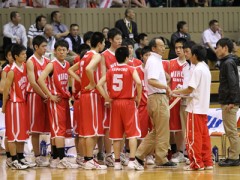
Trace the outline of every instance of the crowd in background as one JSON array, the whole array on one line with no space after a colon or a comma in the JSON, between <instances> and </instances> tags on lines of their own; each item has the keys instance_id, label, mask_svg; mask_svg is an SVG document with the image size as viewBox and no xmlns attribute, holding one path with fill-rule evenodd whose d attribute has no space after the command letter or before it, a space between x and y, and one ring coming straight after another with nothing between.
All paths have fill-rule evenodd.
<instances>
[{"instance_id":1,"label":"crowd in background","mask_svg":"<svg viewBox=\"0 0 240 180\"><path fill-rule=\"evenodd\" d=\"M50 8L56 8L60 7L69 8L104 8L125 7L137 7L141 8L152 7L206 7L210 6L214 7L227 6L240 6L240 0L60 0L7 0L2 0L0 3L0 7L5 8L13 7L17 7Z\"/></svg>"}]
</instances>

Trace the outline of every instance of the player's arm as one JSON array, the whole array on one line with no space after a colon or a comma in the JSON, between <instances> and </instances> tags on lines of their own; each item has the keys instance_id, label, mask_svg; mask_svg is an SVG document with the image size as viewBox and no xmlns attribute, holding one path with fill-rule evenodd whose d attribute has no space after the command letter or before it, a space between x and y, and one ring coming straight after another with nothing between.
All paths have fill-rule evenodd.
<instances>
[{"instance_id":1,"label":"player's arm","mask_svg":"<svg viewBox=\"0 0 240 180\"><path fill-rule=\"evenodd\" d=\"M57 103L58 102L61 100L60 97L52 95L48 88L47 87L46 83L45 82L45 81L49 74L53 72L53 64L51 63L49 63L43 71L38 79L38 81L37 81L42 90L50 99L51 100Z\"/></svg>"},{"instance_id":2,"label":"player's arm","mask_svg":"<svg viewBox=\"0 0 240 180\"><path fill-rule=\"evenodd\" d=\"M4 71L2 71L1 75L0 88L0 93L3 94L4 86L6 81L7 75L8 74Z\"/></svg>"},{"instance_id":3,"label":"player's arm","mask_svg":"<svg viewBox=\"0 0 240 180\"><path fill-rule=\"evenodd\" d=\"M100 54L97 54L93 55L93 56L90 62L86 68L86 73L88 78L90 82L88 86L86 87L85 88L90 90L95 88L96 84L95 80L94 79L94 71L97 69L98 65L101 61L101 56Z\"/></svg>"},{"instance_id":4,"label":"player's arm","mask_svg":"<svg viewBox=\"0 0 240 180\"><path fill-rule=\"evenodd\" d=\"M96 87L100 94L104 97L106 103L107 102L111 102L111 100L108 94L108 92L107 94L103 87L106 82L106 75L101 78L96 86Z\"/></svg>"},{"instance_id":5,"label":"player's arm","mask_svg":"<svg viewBox=\"0 0 240 180\"><path fill-rule=\"evenodd\" d=\"M14 77L14 73L13 71L9 71L7 75L7 77L5 85L3 92L3 101L2 108L2 112L5 113L6 107L6 103L9 98L9 94L10 88L13 82Z\"/></svg>"},{"instance_id":6,"label":"player's arm","mask_svg":"<svg viewBox=\"0 0 240 180\"><path fill-rule=\"evenodd\" d=\"M142 86L141 81L138 74L136 70L134 70L133 75L133 80L135 81L137 90L137 96L136 101L138 107L139 104L141 99L142 91Z\"/></svg>"},{"instance_id":7,"label":"player's arm","mask_svg":"<svg viewBox=\"0 0 240 180\"><path fill-rule=\"evenodd\" d=\"M35 77L34 70L34 66L31 60L28 60L26 64L27 68L27 73L28 79L30 83L30 84L34 91L44 99L47 99L47 97L44 93L40 87L37 83Z\"/></svg>"},{"instance_id":8,"label":"player's arm","mask_svg":"<svg viewBox=\"0 0 240 180\"><path fill-rule=\"evenodd\" d=\"M107 71L105 59L104 55L102 55L101 59L102 57L101 63L101 67L102 77L105 76Z\"/></svg>"},{"instance_id":9,"label":"player's arm","mask_svg":"<svg viewBox=\"0 0 240 180\"><path fill-rule=\"evenodd\" d=\"M171 92L170 88L169 87L169 86L163 84L158 81L159 80L153 79L148 79L148 84L156 88L160 89L164 89L168 92Z\"/></svg>"},{"instance_id":10,"label":"player's arm","mask_svg":"<svg viewBox=\"0 0 240 180\"><path fill-rule=\"evenodd\" d=\"M73 78L79 82L81 82L79 75L78 76L75 72L79 69L79 65L80 63L79 62L75 64L68 69L68 74Z\"/></svg>"},{"instance_id":11,"label":"player's arm","mask_svg":"<svg viewBox=\"0 0 240 180\"><path fill-rule=\"evenodd\" d=\"M190 86L186 87L188 88L182 89L173 90L172 93L177 94L182 94L187 95L192 93L194 89L194 88Z\"/></svg>"}]
</instances>

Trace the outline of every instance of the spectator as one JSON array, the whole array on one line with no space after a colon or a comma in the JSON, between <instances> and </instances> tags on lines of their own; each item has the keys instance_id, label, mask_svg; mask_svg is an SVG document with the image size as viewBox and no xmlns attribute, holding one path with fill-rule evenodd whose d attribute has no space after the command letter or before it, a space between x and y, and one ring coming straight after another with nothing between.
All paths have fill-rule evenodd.
<instances>
[{"instance_id":1,"label":"spectator","mask_svg":"<svg viewBox=\"0 0 240 180\"><path fill-rule=\"evenodd\" d=\"M53 58L52 56L54 55L52 54L54 49L54 46L56 41L54 37L53 29L52 25L48 24L46 24L44 29L44 33L43 35L47 40L47 49L45 54L48 58L52 60Z\"/></svg>"},{"instance_id":2,"label":"spectator","mask_svg":"<svg viewBox=\"0 0 240 180\"><path fill-rule=\"evenodd\" d=\"M134 57L136 57L136 51L138 48L142 48L146 46L148 46L149 40L148 39L148 35L144 33L140 33L136 39L137 44L136 42L134 46L134 50L135 54L134 52Z\"/></svg>"},{"instance_id":3,"label":"spectator","mask_svg":"<svg viewBox=\"0 0 240 180\"><path fill-rule=\"evenodd\" d=\"M61 23L61 17L62 17L60 12L58 11L53 11L51 14L51 19L54 32L54 35L57 40L62 39L64 39L69 33L68 29L66 25Z\"/></svg>"},{"instance_id":4,"label":"spectator","mask_svg":"<svg viewBox=\"0 0 240 180\"><path fill-rule=\"evenodd\" d=\"M47 20L46 22L46 17L42 15L41 15L37 17L35 21L35 24L32 24L29 29L28 32L28 38L29 48L33 50L33 47L32 42L33 38L37 36L38 35L43 35L44 33L43 28L44 30L44 25L45 27Z\"/></svg>"},{"instance_id":5,"label":"spectator","mask_svg":"<svg viewBox=\"0 0 240 180\"><path fill-rule=\"evenodd\" d=\"M20 25L21 18L20 14L16 11L12 11L10 14L10 19L12 20L8 23L4 25L3 30L3 48L5 49L8 45L12 45L14 43L20 44L26 47L27 47L27 38L26 31L25 27L21 24Z\"/></svg>"},{"instance_id":6,"label":"spectator","mask_svg":"<svg viewBox=\"0 0 240 180\"><path fill-rule=\"evenodd\" d=\"M52 2L54 1L48 0L32 0L32 3L33 7L38 8L58 8L58 7L57 3Z\"/></svg>"},{"instance_id":7,"label":"spectator","mask_svg":"<svg viewBox=\"0 0 240 180\"><path fill-rule=\"evenodd\" d=\"M186 40L190 40L191 38L189 33L188 32L188 26L186 22L184 21L179 21L177 24L177 31L171 35L170 49L169 58L170 59L176 58L177 56L175 52L175 43L178 38L185 38Z\"/></svg>"},{"instance_id":8,"label":"spectator","mask_svg":"<svg viewBox=\"0 0 240 180\"><path fill-rule=\"evenodd\" d=\"M146 4L145 0L132 0L131 2L133 6L142 8L146 8Z\"/></svg>"},{"instance_id":9,"label":"spectator","mask_svg":"<svg viewBox=\"0 0 240 180\"><path fill-rule=\"evenodd\" d=\"M93 33L92 31L89 31L85 33L83 37L84 44L86 44L90 46L91 48L90 40Z\"/></svg>"},{"instance_id":10,"label":"spectator","mask_svg":"<svg viewBox=\"0 0 240 180\"><path fill-rule=\"evenodd\" d=\"M219 26L219 22L216 20L214 19L209 22L209 28L205 30L202 34L202 42L203 46L207 49L207 58L205 59L216 62L217 61L216 50L215 52L216 44L223 36L221 28Z\"/></svg>"},{"instance_id":11,"label":"spectator","mask_svg":"<svg viewBox=\"0 0 240 180\"><path fill-rule=\"evenodd\" d=\"M135 16L134 10L130 8L129 8L125 10L125 18L123 19L118 20L115 24L115 27L119 29L122 33L122 37L126 39L130 39L135 40L137 37L138 36L137 25L133 20Z\"/></svg>"},{"instance_id":12,"label":"spectator","mask_svg":"<svg viewBox=\"0 0 240 180\"><path fill-rule=\"evenodd\" d=\"M110 6L113 7L128 7L129 5L129 0L123 0L125 1L121 0L112 0L112 2ZM105 8L106 6L106 1L105 3Z\"/></svg>"}]
</instances>

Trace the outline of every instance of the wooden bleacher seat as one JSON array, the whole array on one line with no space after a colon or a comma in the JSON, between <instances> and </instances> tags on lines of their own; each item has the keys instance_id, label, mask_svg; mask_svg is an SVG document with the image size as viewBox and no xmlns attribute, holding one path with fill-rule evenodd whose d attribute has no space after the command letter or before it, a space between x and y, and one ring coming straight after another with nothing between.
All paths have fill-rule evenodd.
<instances>
[{"instance_id":1,"label":"wooden bleacher seat","mask_svg":"<svg viewBox=\"0 0 240 180\"><path fill-rule=\"evenodd\" d=\"M210 73L211 71L212 81L213 82L219 82L219 77L220 71L218 70L211 70Z\"/></svg>"},{"instance_id":2,"label":"wooden bleacher seat","mask_svg":"<svg viewBox=\"0 0 240 180\"><path fill-rule=\"evenodd\" d=\"M170 49L165 49L165 52L162 58L164 60L168 60L169 53Z\"/></svg>"},{"instance_id":3,"label":"wooden bleacher seat","mask_svg":"<svg viewBox=\"0 0 240 180\"><path fill-rule=\"evenodd\" d=\"M211 94L218 94L218 90L220 83L218 82L212 82L211 85L211 92L210 90Z\"/></svg>"}]
</instances>

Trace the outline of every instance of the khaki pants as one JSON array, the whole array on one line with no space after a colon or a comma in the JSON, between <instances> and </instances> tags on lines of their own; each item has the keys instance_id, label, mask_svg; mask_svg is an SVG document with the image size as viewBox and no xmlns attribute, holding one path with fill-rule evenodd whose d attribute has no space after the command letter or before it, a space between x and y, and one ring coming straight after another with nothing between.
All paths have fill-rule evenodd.
<instances>
[{"instance_id":1,"label":"khaki pants","mask_svg":"<svg viewBox=\"0 0 240 180\"><path fill-rule=\"evenodd\" d=\"M170 115L169 110L169 102L168 97L164 94L153 94L148 97L148 99L147 106L149 115L153 123L153 128L151 132L146 136L138 148L136 153L136 157L142 160L154 150L155 150L155 154L156 158L155 163L158 165L164 164L164 163L168 162L167 156L169 145L170 130L169 129L169 119Z\"/></svg>"},{"instance_id":2,"label":"khaki pants","mask_svg":"<svg viewBox=\"0 0 240 180\"><path fill-rule=\"evenodd\" d=\"M230 111L225 110L225 109L227 106L228 105L223 105L221 106L222 110L222 115L223 123L226 135L228 138L230 143L229 154L229 159L239 159L240 149L240 140L238 135L237 126L237 118L236 114L238 110L238 106L234 106Z\"/></svg>"}]
</instances>

